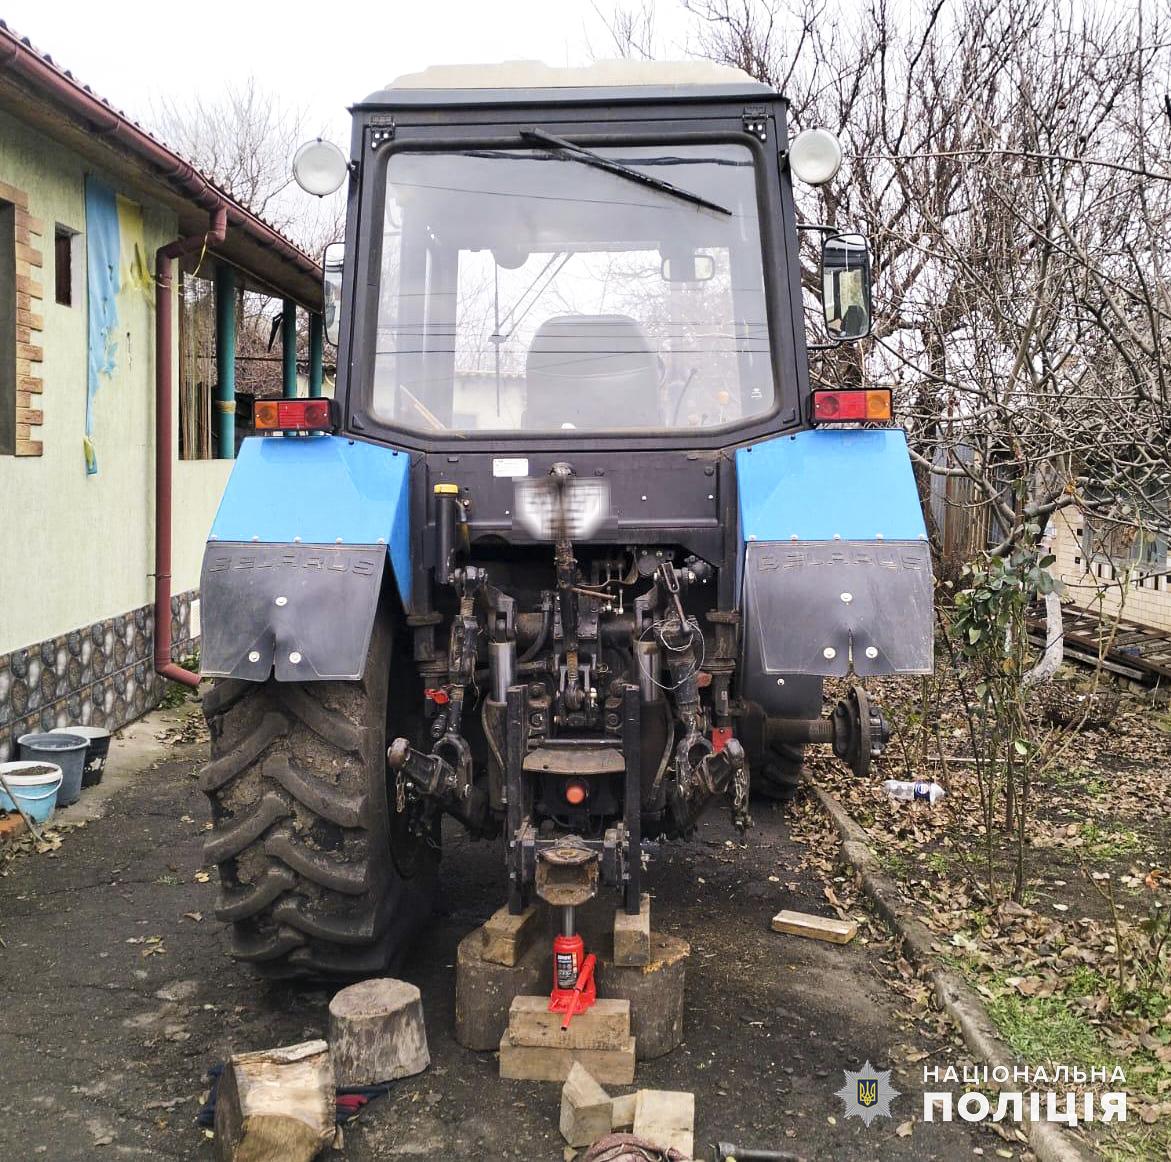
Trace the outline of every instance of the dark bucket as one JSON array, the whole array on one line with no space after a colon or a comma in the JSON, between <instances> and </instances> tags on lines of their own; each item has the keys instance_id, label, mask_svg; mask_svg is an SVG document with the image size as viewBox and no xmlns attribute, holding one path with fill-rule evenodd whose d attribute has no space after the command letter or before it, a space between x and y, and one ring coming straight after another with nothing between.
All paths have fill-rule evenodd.
<instances>
[{"instance_id":1,"label":"dark bucket","mask_svg":"<svg viewBox=\"0 0 1171 1162\"><path fill-rule=\"evenodd\" d=\"M78 725L55 729L50 732L74 735L86 739L88 746L81 785L84 788L99 784L102 779L109 751L111 738L110 731L100 727Z\"/></svg>"},{"instance_id":2,"label":"dark bucket","mask_svg":"<svg viewBox=\"0 0 1171 1162\"><path fill-rule=\"evenodd\" d=\"M53 764L61 769L62 781L57 800L57 806L64 806L79 800L88 744L87 738L63 732L59 733L32 733L21 736L18 740L21 760Z\"/></svg>"}]
</instances>

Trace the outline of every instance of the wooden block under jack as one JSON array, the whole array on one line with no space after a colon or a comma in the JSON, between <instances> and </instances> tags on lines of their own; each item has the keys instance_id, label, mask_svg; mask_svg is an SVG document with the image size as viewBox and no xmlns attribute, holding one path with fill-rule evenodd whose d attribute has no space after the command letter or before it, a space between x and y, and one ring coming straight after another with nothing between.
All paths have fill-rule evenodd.
<instances>
[{"instance_id":1,"label":"wooden block under jack","mask_svg":"<svg viewBox=\"0 0 1171 1162\"><path fill-rule=\"evenodd\" d=\"M674 1147L687 1158L693 1158L695 1103L694 1094L684 1091L639 1090L635 1096L634 1135L653 1143L661 1148Z\"/></svg>"},{"instance_id":2,"label":"wooden block under jack","mask_svg":"<svg viewBox=\"0 0 1171 1162\"><path fill-rule=\"evenodd\" d=\"M588 1071L578 1062L574 1062L562 1090L560 1114L560 1132L570 1146L589 1146L609 1133L611 1128L611 1104L609 1096Z\"/></svg>"},{"instance_id":3,"label":"wooden block under jack","mask_svg":"<svg viewBox=\"0 0 1171 1162\"><path fill-rule=\"evenodd\" d=\"M649 963L651 955L650 924L650 896L644 892L640 898L640 912L635 916L628 915L622 907L615 911L613 934L613 964L621 966L643 966Z\"/></svg>"},{"instance_id":4,"label":"wooden block under jack","mask_svg":"<svg viewBox=\"0 0 1171 1162\"><path fill-rule=\"evenodd\" d=\"M574 1016L567 1031L561 1028L563 1014L549 1011L549 998L545 996L522 995L514 998L510 1007L508 1033L513 1045L525 1047L553 1047L575 1049L623 1049L631 1037L629 1000L611 999L598 999L591 1008Z\"/></svg>"},{"instance_id":5,"label":"wooden block under jack","mask_svg":"<svg viewBox=\"0 0 1171 1162\"><path fill-rule=\"evenodd\" d=\"M774 931L841 944L848 943L855 936L858 926L855 921L845 921L835 918L829 918L787 910L783 910L772 918L771 926Z\"/></svg>"},{"instance_id":6,"label":"wooden block under jack","mask_svg":"<svg viewBox=\"0 0 1171 1162\"><path fill-rule=\"evenodd\" d=\"M620 1050L573 1049L548 1046L539 1047L514 1045L507 1031L499 1043L500 1077L510 1079L565 1082L574 1063L578 1062L600 1083L629 1086L633 1082L635 1067L635 1039L632 1035Z\"/></svg>"},{"instance_id":7,"label":"wooden block under jack","mask_svg":"<svg viewBox=\"0 0 1171 1162\"><path fill-rule=\"evenodd\" d=\"M520 915L512 915L506 905L496 911L482 927L483 939L482 960L510 967L515 966L524 955L540 928L539 914L536 905L529 905Z\"/></svg>"}]
</instances>

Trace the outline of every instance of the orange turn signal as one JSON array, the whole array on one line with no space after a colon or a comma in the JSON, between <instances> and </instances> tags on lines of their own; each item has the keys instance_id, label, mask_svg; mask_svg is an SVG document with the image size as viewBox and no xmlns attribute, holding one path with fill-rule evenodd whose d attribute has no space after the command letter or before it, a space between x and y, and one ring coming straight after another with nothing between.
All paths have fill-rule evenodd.
<instances>
[{"instance_id":1,"label":"orange turn signal","mask_svg":"<svg viewBox=\"0 0 1171 1162\"><path fill-rule=\"evenodd\" d=\"M573 806L578 806L585 802L588 797L589 791L588 786L583 782L579 780L573 780L566 785L564 793L565 798L568 803Z\"/></svg>"}]
</instances>

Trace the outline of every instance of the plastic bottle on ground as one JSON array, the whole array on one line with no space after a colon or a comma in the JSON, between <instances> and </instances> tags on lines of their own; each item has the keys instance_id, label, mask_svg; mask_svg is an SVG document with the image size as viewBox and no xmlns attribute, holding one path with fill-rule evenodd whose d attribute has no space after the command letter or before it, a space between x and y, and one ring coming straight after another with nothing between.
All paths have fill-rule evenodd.
<instances>
[{"instance_id":1,"label":"plastic bottle on ground","mask_svg":"<svg viewBox=\"0 0 1171 1162\"><path fill-rule=\"evenodd\" d=\"M933 806L946 795L945 789L935 782L887 779L881 784L888 795L895 800L925 802Z\"/></svg>"}]
</instances>

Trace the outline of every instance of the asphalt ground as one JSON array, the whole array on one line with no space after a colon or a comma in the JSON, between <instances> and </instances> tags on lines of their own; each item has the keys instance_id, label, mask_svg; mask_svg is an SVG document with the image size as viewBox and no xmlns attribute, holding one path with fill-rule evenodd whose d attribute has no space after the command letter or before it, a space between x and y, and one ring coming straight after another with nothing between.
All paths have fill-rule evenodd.
<instances>
[{"instance_id":1,"label":"asphalt ground","mask_svg":"<svg viewBox=\"0 0 1171 1162\"><path fill-rule=\"evenodd\" d=\"M70 1161L106 1158L208 1159L213 1147L195 1117L207 1091L206 1070L233 1051L264 1048L325 1035L330 990L265 983L226 957L226 932L214 918L216 875L201 862L206 807L195 781L206 747L155 716L155 767L114 746L110 780L90 806L86 826L69 832L54 854L28 852L10 862L0 890L0 1158ZM830 915L825 893L831 872L806 860L807 849L792 840L787 812L762 804L755 807L756 827L741 841L722 812L710 811L692 841L651 847L645 880L655 925L689 940L684 1042L673 1054L638 1066L638 1087L693 1090L697 1098L696 1154L704 1158L717 1138L750 1147L788 1150L809 1160L948 1159L1019 1156L1019 1148L963 1122L922 1124L922 1062L960 1063L956 1043L890 985L892 948L874 927L846 947L774 934L768 921L782 906ZM565 1146L558 1132L559 1086L499 1079L496 1055L461 1049L453 1035L454 957L459 938L487 918L504 899L505 879L499 845L469 842L453 828L446 837L440 897L444 904L407 959L403 975L422 989L432 1064L424 1074L402 1081L345 1129L344 1159L563 1159ZM892 1118L847 1118L835 1091L865 1062L893 1072Z\"/></svg>"}]
</instances>

